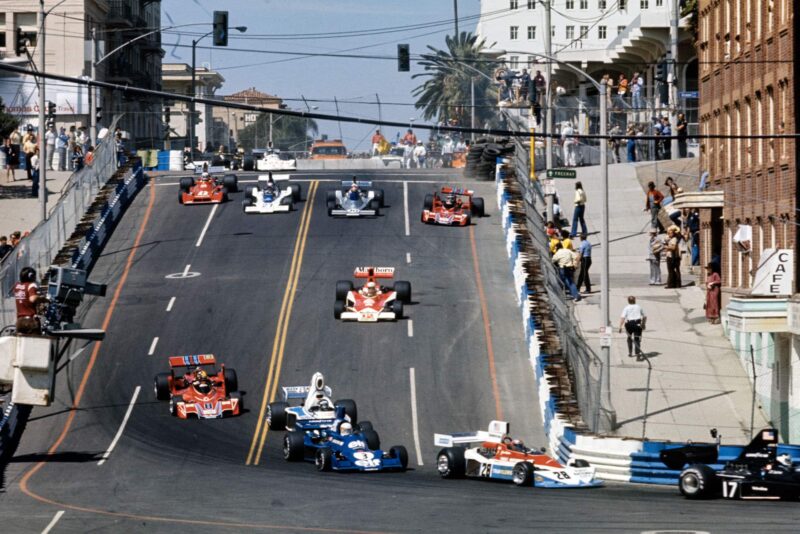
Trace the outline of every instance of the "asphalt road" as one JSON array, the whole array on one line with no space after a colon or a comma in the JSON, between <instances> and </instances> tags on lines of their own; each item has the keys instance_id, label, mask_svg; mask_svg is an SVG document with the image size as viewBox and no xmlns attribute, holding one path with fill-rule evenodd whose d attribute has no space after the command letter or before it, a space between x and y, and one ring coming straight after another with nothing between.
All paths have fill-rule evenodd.
<instances>
[{"instance_id":1,"label":"asphalt road","mask_svg":"<svg viewBox=\"0 0 800 534\"><path fill-rule=\"evenodd\" d=\"M800 517L796 503L687 502L672 488L620 485L585 491L551 491L482 481L443 481L435 474L433 433L478 430L494 418L504 418L529 445L544 443L533 375L529 367L491 183L468 183L486 198L488 216L469 228L432 227L418 222L424 196L439 184L461 179L456 175L387 172L359 173L384 189L388 206L378 218L354 220L330 219L325 212L325 192L346 176L333 173L298 174L306 201L289 214L243 215L240 192L219 208L178 205L175 177L162 177L138 196L92 274L93 281L110 283L109 296L86 304L85 326L99 326L110 313L107 339L95 350L87 347L58 377L57 401L51 409L36 409L17 453L1 478L0 519L4 532L42 532L54 521L51 532L190 531L379 531L472 532L532 530L638 532L652 530L738 532L794 530ZM264 431L259 423L262 401L285 385L306 385L315 371L323 372L336 397L356 399L360 418L372 420L384 445L403 444L409 450L411 471L400 474L318 474L311 464L286 464L281 457L280 433ZM241 417L211 421L183 421L172 418L152 393L152 375L167 368L167 355L212 353L238 373L247 411ZM357 265L395 266L397 278L412 282L414 304L406 307L407 319L395 323L345 324L333 319L334 281L349 278ZM129 412L128 422L105 462L98 466ZM412 413L412 378L416 398L418 455ZM478 279L487 297L482 310ZM78 398L78 410L68 410Z\"/></svg>"}]
</instances>

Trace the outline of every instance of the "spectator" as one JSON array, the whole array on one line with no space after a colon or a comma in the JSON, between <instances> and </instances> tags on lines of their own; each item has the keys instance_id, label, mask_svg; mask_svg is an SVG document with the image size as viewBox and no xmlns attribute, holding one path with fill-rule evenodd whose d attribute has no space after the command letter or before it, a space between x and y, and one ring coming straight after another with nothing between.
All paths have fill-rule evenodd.
<instances>
[{"instance_id":1,"label":"spectator","mask_svg":"<svg viewBox=\"0 0 800 534\"><path fill-rule=\"evenodd\" d=\"M647 141L640 139L636 139L636 157L637 161L645 161L649 159L648 149L648 145L649 141ZM645 137L644 128L640 126L640 127L636 129L636 138Z\"/></svg>"},{"instance_id":2,"label":"spectator","mask_svg":"<svg viewBox=\"0 0 800 534\"><path fill-rule=\"evenodd\" d=\"M446 136L441 148L443 167L448 168L452 166L453 155L454 149L454 145L452 139L448 136Z\"/></svg>"},{"instance_id":3,"label":"spectator","mask_svg":"<svg viewBox=\"0 0 800 534\"><path fill-rule=\"evenodd\" d=\"M85 155L90 140L86 132L86 127L82 126L78 128L78 132L76 137L76 141L80 146L82 151Z\"/></svg>"},{"instance_id":4,"label":"spectator","mask_svg":"<svg viewBox=\"0 0 800 534\"><path fill-rule=\"evenodd\" d=\"M560 241L563 247L570 251L574 251L574 247L568 231L563 229L560 232L560 237L561 237Z\"/></svg>"},{"instance_id":5,"label":"spectator","mask_svg":"<svg viewBox=\"0 0 800 534\"><path fill-rule=\"evenodd\" d=\"M652 227L649 232L650 236L648 247L648 254L647 259L650 266L650 270L649 285L662 285L660 262L661 262L661 257L664 247L664 243L657 230Z\"/></svg>"},{"instance_id":6,"label":"spectator","mask_svg":"<svg viewBox=\"0 0 800 534\"><path fill-rule=\"evenodd\" d=\"M544 108L544 101L546 93L546 89L547 83L544 77L541 73L541 71L537 70L533 81L536 89L537 103L540 108Z\"/></svg>"},{"instance_id":7,"label":"spectator","mask_svg":"<svg viewBox=\"0 0 800 534\"><path fill-rule=\"evenodd\" d=\"M21 232L17 230L17 231L12 232L10 235L10 244L12 248L16 248L19 244L21 239Z\"/></svg>"},{"instance_id":8,"label":"spectator","mask_svg":"<svg viewBox=\"0 0 800 534\"><path fill-rule=\"evenodd\" d=\"M49 170L53 169L52 160L53 162L53 156L55 152L55 145L58 135L55 128L55 125L51 125L47 130L45 134L45 168Z\"/></svg>"},{"instance_id":9,"label":"spectator","mask_svg":"<svg viewBox=\"0 0 800 534\"><path fill-rule=\"evenodd\" d=\"M715 324L719 324L721 294L720 290L721 282L721 278L718 272L714 268L714 264L709 262L706 267L707 276L706 281L706 300L704 305L705 313L708 322Z\"/></svg>"},{"instance_id":10,"label":"spectator","mask_svg":"<svg viewBox=\"0 0 800 534\"><path fill-rule=\"evenodd\" d=\"M628 87L628 83L629 83L624 74L620 74L619 79L617 90L618 99L618 103L619 107L625 107L625 99L627 96Z\"/></svg>"},{"instance_id":11,"label":"spectator","mask_svg":"<svg viewBox=\"0 0 800 534\"><path fill-rule=\"evenodd\" d=\"M122 167L126 161L124 143L121 132L118 132L115 137L115 147L117 159L118 167ZM224 146L220 145L220 157L224 159Z\"/></svg>"},{"instance_id":12,"label":"spectator","mask_svg":"<svg viewBox=\"0 0 800 534\"><path fill-rule=\"evenodd\" d=\"M85 153L84 157L84 161L85 165L90 166L92 165L94 156L93 151L94 153L94 147L91 145L89 145Z\"/></svg>"},{"instance_id":13,"label":"spectator","mask_svg":"<svg viewBox=\"0 0 800 534\"><path fill-rule=\"evenodd\" d=\"M19 282L14 285L13 292L15 298L17 318L16 323L16 333L19 335L36 335L41 334L41 326L36 311L36 306L41 298L38 294L38 286L36 283L36 271L30 267L25 267L20 272Z\"/></svg>"},{"instance_id":14,"label":"spectator","mask_svg":"<svg viewBox=\"0 0 800 534\"><path fill-rule=\"evenodd\" d=\"M575 167L575 148L574 130L570 122L566 121L561 131L561 137L564 163L566 167Z\"/></svg>"},{"instance_id":15,"label":"spectator","mask_svg":"<svg viewBox=\"0 0 800 534\"><path fill-rule=\"evenodd\" d=\"M547 222L545 226L546 234L549 239L556 238L557 240L559 234L552 220ZM554 246L552 251L551 249L551 253L554 252Z\"/></svg>"},{"instance_id":16,"label":"spectator","mask_svg":"<svg viewBox=\"0 0 800 534\"><path fill-rule=\"evenodd\" d=\"M577 181L575 185L574 207L571 232L570 236L574 238L576 235L578 223L580 222L582 235L587 233L587 228L584 216L587 198L581 182Z\"/></svg>"},{"instance_id":17,"label":"spectator","mask_svg":"<svg viewBox=\"0 0 800 534\"><path fill-rule=\"evenodd\" d=\"M417 145L417 138L412 129L410 128L409 128L403 138L403 142L406 144L410 144L412 147Z\"/></svg>"},{"instance_id":18,"label":"spectator","mask_svg":"<svg viewBox=\"0 0 800 534\"><path fill-rule=\"evenodd\" d=\"M527 101L530 82L531 80L530 75L527 70L528 69L523 68L522 73L519 78L520 88L520 98L523 102Z\"/></svg>"},{"instance_id":19,"label":"spectator","mask_svg":"<svg viewBox=\"0 0 800 534\"><path fill-rule=\"evenodd\" d=\"M651 181L648 184L648 190L646 194L646 204L643 211L650 211L651 215L651 227L654 229L658 229L659 224L658 217L664 197L662 193L656 189L655 183Z\"/></svg>"},{"instance_id":20,"label":"spectator","mask_svg":"<svg viewBox=\"0 0 800 534\"><path fill-rule=\"evenodd\" d=\"M668 188L669 192L668 196L664 198L663 204L668 204L674 201L675 197L680 189L677 184L671 176L668 176L665 181L664 185Z\"/></svg>"},{"instance_id":21,"label":"spectator","mask_svg":"<svg viewBox=\"0 0 800 534\"><path fill-rule=\"evenodd\" d=\"M662 122L661 135L667 138L662 141L663 150L664 152L663 159L670 160L672 156L671 151L671 140L672 132L671 125L667 117L663 117Z\"/></svg>"},{"instance_id":22,"label":"spectator","mask_svg":"<svg viewBox=\"0 0 800 534\"><path fill-rule=\"evenodd\" d=\"M688 133L687 128L687 122L683 113L678 113L675 127L678 145L679 158L687 158L687 137Z\"/></svg>"},{"instance_id":23,"label":"spectator","mask_svg":"<svg viewBox=\"0 0 800 534\"><path fill-rule=\"evenodd\" d=\"M682 287L680 268L680 259L681 255L679 243L680 239L680 231L677 226L673 225L668 228L667 234L666 253L666 260L668 273L666 289Z\"/></svg>"},{"instance_id":24,"label":"spectator","mask_svg":"<svg viewBox=\"0 0 800 534\"><path fill-rule=\"evenodd\" d=\"M59 134L56 139L55 145L55 149L59 156L58 160L58 170L62 171L66 170L66 158L67 147L69 143L69 138L64 127L61 127Z\"/></svg>"},{"instance_id":25,"label":"spectator","mask_svg":"<svg viewBox=\"0 0 800 534\"><path fill-rule=\"evenodd\" d=\"M698 210L693 209L685 216L686 228L686 232L688 235L688 239L691 243L690 247L691 253L691 263L692 267L700 265L699 251L700 241L700 220Z\"/></svg>"},{"instance_id":26,"label":"spectator","mask_svg":"<svg viewBox=\"0 0 800 534\"><path fill-rule=\"evenodd\" d=\"M630 82L630 88L632 101L632 105L633 109L637 110L642 107L642 102L643 80L640 76L638 72L635 72Z\"/></svg>"},{"instance_id":27,"label":"spectator","mask_svg":"<svg viewBox=\"0 0 800 534\"><path fill-rule=\"evenodd\" d=\"M27 179L32 181L32 172L31 159L33 157L37 147L37 142L36 137L33 133L33 128L29 125L26 133L23 137L22 144L23 142L23 151L25 155L25 159Z\"/></svg>"},{"instance_id":28,"label":"spectator","mask_svg":"<svg viewBox=\"0 0 800 534\"><path fill-rule=\"evenodd\" d=\"M620 126L615 124L609 132L610 138L608 141L608 146L611 150L614 157L614 163L621 163L620 152L621 142L619 138L619 134L621 133Z\"/></svg>"},{"instance_id":29,"label":"spectator","mask_svg":"<svg viewBox=\"0 0 800 534\"><path fill-rule=\"evenodd\" d=\"M40 171L40 164L39 147L35 146L33 154L31 158L31 169L32 183L31 196L35 198L38 197L40 184L39 182L40 176L39 169Z\"/></svg>"},{"instance_id":30,"label":"spectator","mask_svg":"<svg viewBox=\"0 0 800 534\"><path fill-rule=\"evenodd\" d=\"M8 238L4 235L0 237L0 261L2 261L5 257L13 248L8 242Z\"/></svg>"},{"instance_id":31,"label":"spectator","mask_svg":"<svg viewBox=\"0 0 800 534\"><path fill-rule=\"evenodd\" d=\"M427 154L426 148L422 142L423 141L419 141L413 151L413 156L415 164L417 168L424 168Z\"/></svg>"},{"instance_id":32,"label":"spectator","mask_svg":"<svg viewBox=\"0 0 800 534\"><path fill-rule=\"evenodd\" d=\"M556 251L552 258L552 261L559 271L560 278L566 289L570 292L571 298L578 302L582 299L574 283L574 257L572 251L566 248L560 243L556 243L555 247Z\"/></svg>"},{"instance_id":33,"label":"spectator","mask_svg":"<svg viewBox=\"0 0 800 534\"><path fill-rule=\"evenodd\" d=\"M646 327L646 316L644 310L637 304L635 296L629 296L627 300L628 304L622 311L620 318L619 331L621 333L624 326L627 335L628 357L637 356L637 361L641 361L643 354L641 348L641 341L642 333Z\"/></svg>"},{"instance_id":34,"label":"spectator","mask_svg":"<svg viewBox=\"0 0 800 534\"><path fill-rule=\"evenodd\" d=\"M380 153L381 146L385 141L385 137L381 133L379 129L376 130L372 137L372 156L378 156Z\"/></svg>"},{"instance_id":35,"label":"spectator","mask_svg":"<svg viewBox=\"0 0 800 534\"><path fill-rule=\"evenodd\" d=\"M636 150L635 129L633 126L629 126L626 133L627 133L626 143L627 161L630 162L636 162Z\"/></svg>"},{"instance_id":36,"label":"spectator","mask_svg":"<svg viewBox=\"0 0 800 534\"><path fill-rule=\"evenodd\" d=\"M71 156L70 160L72 164L72 168L73 172L79 172L83 167L83 151L81 145L76 142L73 152Z\"/></svg>"},{"instance_id":37,"label":"spectator","mask_svg":"<svg viewBox=\"0 0 800 534\"><path fill-rule=\"evenodd\" d=\"M77 135L76 128L73 124L69 129L68 138L68 144L67 149L69 157L68 158L68 170L72 171L75 170L74 153L75 155L77 144Z\"/></svg>"},{"instance_id":38,"label":"spectator","mask_svg":"<svg viewBox=\"0 0 800 534\"><path fill-rule=\"evenodd\" d=\"M6 154L6 183L12 183L15 179L15 171L17 167L18 153L15 153L15 149L10 137L5 139L2 149Z\"/></svg>"},{"instance_id":39,"label":"spectator","mask_svg":"<svg viewBox=\"0 0 800 534\"><path fill-rule=\"evenodd\" d=\"M409 169L411 166L413 155L414 147L411 143L405 142L403 145L403 168Z\"/></svg>"},{"instance_id":40,"label":"spectator","mask_svg":"<svg viewBox=\"0 0 800 534\"><path fill-rule=\"evenodd\" d=\"M655 143L655 148L656 152L655 156L655 160L662 160L664 157L664 140L660 138L661 135L663 135L663 126L661 121L657 117L653 117L653 135L658 137Z\"/></svg>"},{"instance_id":41,"label":"spectator","mask_svg":"<svg viewBox=\"0 0 800 534\"><path fill-rule=\"evenodd\" d=\"M16 168L19 168L19 157L22 152L21 141L22 138L20 134L18 129L14 129L9 136L12 148L13 153L16 154L16 158L14 161Z\"/></svg>"},{"instance_id":42,"label":"spectator","mask_svg":"<svg viewBox=\"0 0 800 534\"><path fill-rule=\"evenodd\" d=\"M591 254L592 252L592 245L588 240L585 232L580 235L581 242L578 251L580 258L579 274L577 284L577 289L580 291L581 286L585 284L585 293L591 293L591 283L589 274L589 270L592 264Z\"/></svg>"}]
</instances>

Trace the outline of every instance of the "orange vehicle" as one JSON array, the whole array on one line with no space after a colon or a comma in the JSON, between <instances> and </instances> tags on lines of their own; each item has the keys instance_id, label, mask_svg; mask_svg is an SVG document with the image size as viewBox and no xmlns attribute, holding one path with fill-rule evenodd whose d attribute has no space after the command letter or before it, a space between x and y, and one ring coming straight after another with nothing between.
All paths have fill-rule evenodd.
<instances>
[{"instance_id":1,"label":"orange vehicle","mask_svg":"<svg viewBox=\"0 0 800 534\"><path fill-rule=\"evenodd\" d=\"M312 145L310 159L315 160L322 160L343 159L347 159L347 149L341 140L316 140Z\"/></svg>"}]
</instances>

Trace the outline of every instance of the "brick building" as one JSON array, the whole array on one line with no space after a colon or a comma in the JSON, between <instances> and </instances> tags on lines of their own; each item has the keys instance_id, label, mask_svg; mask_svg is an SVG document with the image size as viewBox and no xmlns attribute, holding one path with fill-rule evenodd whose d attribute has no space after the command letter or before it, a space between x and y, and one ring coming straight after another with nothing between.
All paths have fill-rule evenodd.
<instances>
[{"instance_id":1,"label":"brick building","mask_svg":"<svg viewBox=\"0 0 800 534\"><path fill-rule=\"evenodd\" d=\"M701 262L718 261L723 282L723 318L728 336L749 374L755 365L756 387L761 407L787 440L800 441L800 408L800 318L796 313L797 273L798 209L797 145L794 139L704 139L701 148L701 169L707 172L705 180L710 201L696 203L701 209ZM796 132L797 105L795 101L796 66L792 59L797 45L791 0L699 0L698 43L700 89L700 131L702 135L724 134L747 136L770 135ZM782 284L762 284L764 279L786 281Z\"/></svg>"}]
</instances>

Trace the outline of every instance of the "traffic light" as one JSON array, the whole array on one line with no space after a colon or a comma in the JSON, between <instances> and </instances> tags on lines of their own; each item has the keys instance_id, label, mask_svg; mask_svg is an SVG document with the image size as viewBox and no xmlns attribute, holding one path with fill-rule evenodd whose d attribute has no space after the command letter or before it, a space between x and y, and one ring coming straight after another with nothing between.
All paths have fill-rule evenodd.
<instances>
[{"instance_id":1,"label":"traffic light","mask_svg":"<svg viewBox=\"0 0 800 534\"><path fill-rule=\"evenodd\" d=\"M655 77L656 81L663 82L661 83L666 83L666 63L660 63L656 65L656 70Z\"/></svg>"},{"instance_id":2,"label":"traffic light","mask_svg":"<svg viewBox=\"0 0 800 534\"><path fill-rule=\"evenodd\" d=\"M101 107L97 107L96 110L95 119L96 117L96 122L98 123L101 121L102 117L102 109Z\"/></svg>"},{"instance_id":3,"label":"traffic light","mask_svg":"<svg viewBox=\"0 0 800 534\"><path fill-rule=\"evenodd\" d=\"M53 118L56 114L56 108L57 110L56 103L49 101L47 103L47 115Z\"/></svg>"},{"instance_id":4,"label":"traffic light","mask_svg":"<svg viewBox=\"0 0 800 534\"><path fill-rule=\"evenodd\" d=\"M214 46L227 46L228 42L228 11L214 11L213 18L213 42Z\"/></svg>"},{"instance_id":5,"label":"traffic light","mask_svg":"<svg viewBox=\"0 0 800 534\"><path fill-rule=\"evenodd\" d=\"M410 72L410 55L409 44L397 44L398 72Z\"/></svg>"},{"instance_id":6,"label":"traffic light","mask_svg":"<svg viewBox=\"0 0 800 534\"><path fill-rule=\"evenodd\" d=\"M15 36L15 54L18 56L23 54L26 48L27 37L20 27L17 26Z\"/></svg>"}]
</instances>

